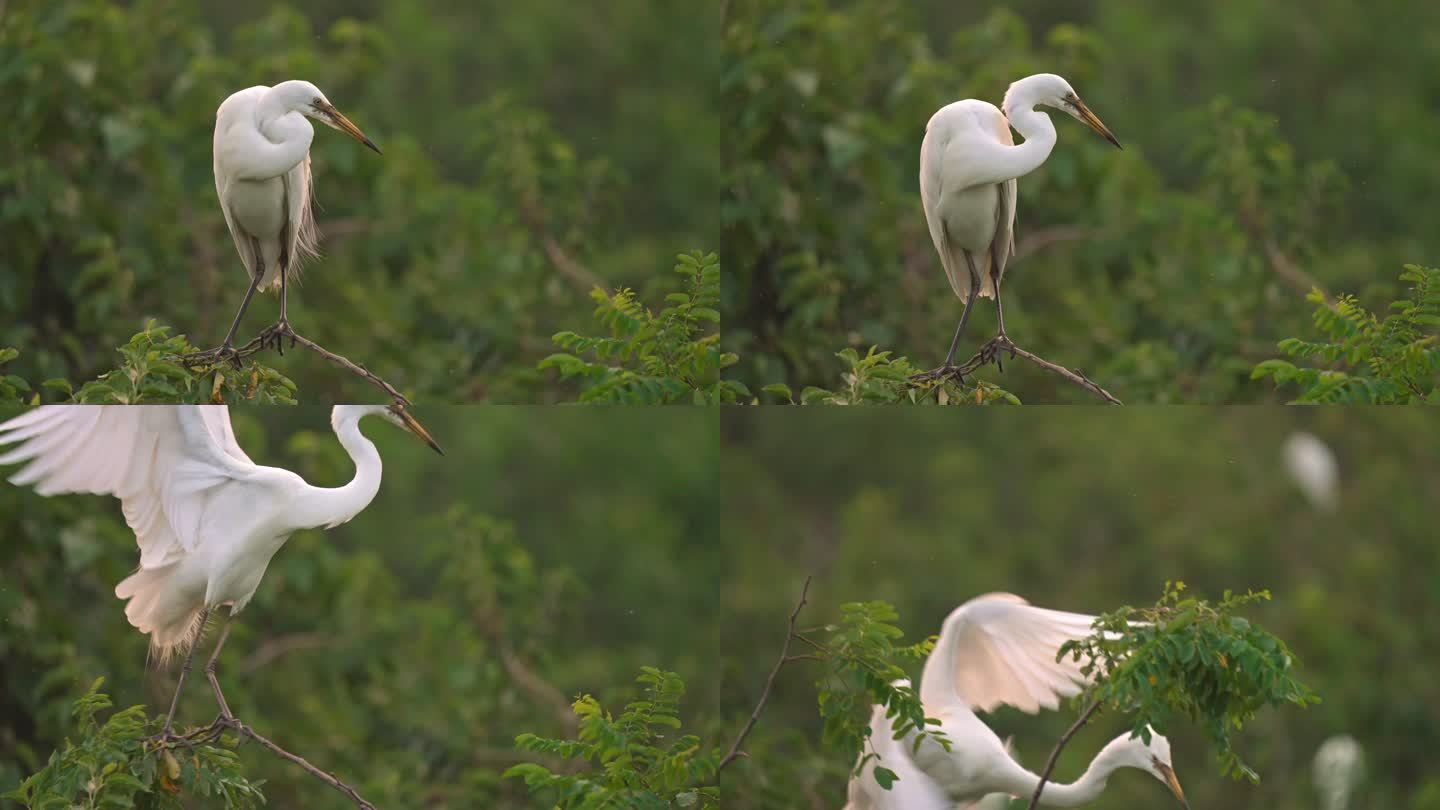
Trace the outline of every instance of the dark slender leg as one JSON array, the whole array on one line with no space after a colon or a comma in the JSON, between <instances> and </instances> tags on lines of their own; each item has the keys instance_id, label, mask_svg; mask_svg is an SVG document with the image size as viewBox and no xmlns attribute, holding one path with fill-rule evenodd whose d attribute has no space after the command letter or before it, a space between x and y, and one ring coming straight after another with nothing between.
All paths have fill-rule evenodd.
<instances>
[{"instance_id":1,"label":"dark slender leg","mask_svg":"<svg viewBox=\"0 0 1440 810\"><path fill-rule=\"evenodd\" d=\"M215 349L184 355L181 359L187 363L197 365L204 362L208 362L230 360L238 367L240 363L238 355L234 349L234 339L243 318L259 285L261 276L254 276L222 344Z\"/></svg>"},{"instance_id":2,"label":"dark slender leg","mask_svg":"<svg viewBox=\"0 0 1440 810\"><path fill-rule=\"evenodd\" d=\"M213 651L205 667L205 673L215 695L222 719L232 719L233 715L230 710L221 690L216 673L216 667L218 658L228 637L233 615L228 615L220 633Z\"/></svg>"},{"instance_id":3,"label":"dark slender leg","mask_svg":"<svg viewBox=\"0 0 1440 810\"><path fill-rule=\"evenodd\" d=\"M1005 330L999 280L995 278L995 302L998 328L996 336L981 349L981 357L984 362L994 361L998 370L1003 371L1003 363L1001 359L1001 353L1008 349L1014 358L1014 345L1008 337Z\"/></svg>"},{"instance_id":4,"label":"dark slender leg","mask_svg":"<svg viewBox=\"0 0 1440 810\"><path fill-rule=\"evenodd\" d=\"M179 699L188 675L191 670L194 651L200 640L199 634L187 652L179 677L162 733L162 737L171 737L173 726L173 719L177 711ZM199 620L202 634L208 616L209 609L202 609Z\"/></svg>"},{"instance_id":5,"label":"dark slender leg","mask_svg":"<svg viewBox=\"0 0 1440 810\"><path fill-rule=\"evenodd\" d=\"M969 268L971 284L970 293L966 301L950 347L943 364L934 370L915 375L911 379L917 381L937 379L953 374L956 368L953 364L964 331L980 288L980 276L968 251L964 253Z\"/></svg>"}]
</instances>

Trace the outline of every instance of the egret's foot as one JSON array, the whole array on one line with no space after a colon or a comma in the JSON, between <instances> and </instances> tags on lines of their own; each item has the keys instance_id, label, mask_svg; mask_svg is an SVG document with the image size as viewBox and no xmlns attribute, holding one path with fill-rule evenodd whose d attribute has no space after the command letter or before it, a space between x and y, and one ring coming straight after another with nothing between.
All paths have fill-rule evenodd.
<instances>
[{"instance_id":1,"label":"egret's foot","mask_svg":"<svg viewBox=\"0 0 1440 810\"><path fill-rule=\"evenodd\" d=\"M289 324L287 320L283 319L261 331L256 340L261 348L272 348L279 354L283 356L285 347L284 338L290 338L290 347L293 348L295 344L295 333Z\"/></svg>"},{"instance_id":2,"label":"egret's foot","mask_svg":"<svg viewBox=\"0 0 1440 810\"><path fill-rule=\"evenodd\" d=\"M1002 331L983 346L977 354L982 365L993 362L1003 374L1003 364L1001 358L1002 353L1008 352L1011 358L1015 357L1016 346Z\"/></svg>"},{"instance_id":3,"label":"egret's foot","mask_svg":"<svg viewBox=\"0 0 1440 810\"><path fill-rule=\"evenodd\" d=\"M912 375L909 379L910 383L916 385L930 382L941 381L952 378L963 385L965 381L963 367L952 364L945 364L932 370Z\"/></svg>"},{"instance_id":4,"label":"egret's foot","mask_svg":"<svg viewBox=\"0 0 1440 810\"><path fill-rule=\"evenodd\" d=\"M238 369L242 368L242 354L230 344L226 343L214 349L180 355L178 359L185 365L190 367L208 365L213 366L228 362Z\"/></svg>"}]
</instances>

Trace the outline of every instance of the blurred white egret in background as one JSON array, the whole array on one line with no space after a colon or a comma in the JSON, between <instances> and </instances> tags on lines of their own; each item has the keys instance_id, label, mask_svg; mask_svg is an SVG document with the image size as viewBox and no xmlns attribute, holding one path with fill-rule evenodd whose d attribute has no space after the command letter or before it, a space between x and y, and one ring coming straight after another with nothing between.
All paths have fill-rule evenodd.
<instances>
[{"instance_id":1,"label":"blurred white egret in background","mask_svg":"<svg viewBox=\"0 0 1440 810\"><path fill-rule=\"evenodd\" d=\"M1048 114L1035 110L1038 105L1058 109L1081 121L1118 148L1120 143L1061 76L1037 73L1011 84L1000 108L974 98L955 102L939 109L928 122L920 153L920 190L927 223L950 285L965 306L943 365L916 378L933 379L952 374L960 340L976 297L994 297L997 317L997 336L983 349L998 361L999 350L1008 347L999 288L1009 259L1013 253L1018 180L1044 164L1057 142L1057 132ZM1012 125L1025 141L1016 146L1011 131Z\"/></svg>"},{"instance_id":2,"label":"blurred white egret in background","mask_svg":"<svg viewBox=\"0 0 1440 810\"><path fill-rule=\"evenodd\" d=\"M33 485L39 494L86 493L116 495L141 550L139 569L116 586L116 596L127 601L126 617L133 626L150 636L152 653L162 661L183 650L186 659L164 729L168 736L198 637L211 610L226 604L231 608L205 671L225 717L231 717L213 671L232 619L251 600L272 557L296 530L333 527L351 520L373 500L381 483L381 460L375 445L358 430L361 418L373 414L402 427L440 451L428 432L402 408L377 405L336 405L332 412L332 428L357 468L351 482L336 488L313 487L289 470L255 465L236 442L226 406L42 406L0 424L0 445L17 445L0 457L0 464L29 463L9 478L17 485Z\"/></svg>"},{"instance_id":3,"label":"blurred white egret in background","mask_svg":"<svg viewBox=\"0 0 1440 810\"><path fill-rule=\"evenodd\" d=\"M1085 682L1080 663L1068 656L1057 662L1058 649L1068 640L1089 637L1095 617L1037 608L1013 594L993 593L972 599L950 613L922 672L920 694L926 716L940 720L938 729L952 744L949 752L927 736L911 759L955 801L974 801L994 792L1031 797L1040 778L1012 759L999 737L975 715L1007 704L1027 713L1058 708L1060 698L1077 695ZM1079 779L1069 784L1047 782L1039 800L1042 805L1073 807L1096 800L1117 768L1139 768L1167 785L1184 807L1189 808L1172 765L1169 740L1152 730L1150 743L1122 734L1104 747Z\"/></svg>"},{"instance_id":4,"label":"blurred white egret in background","mask_svg":"<svg viewBox=\"0 0 1440 810\"><path fill-rule=\"evenodd\" d=\"M1316 752L1313 764L1315 786L1321 797L1324 810L1344 810L1348 807L1351 795L1363 777L1363 749L1356 739L1346 733L1328 738Z\"/></svg>"},{"instance_id":5,"label":"blurred white egret in background","mask_svg":"<svg viewBox=\"0 0 1440 810\"><path fill-rule=\"evenodd\" d=\"M213 149L214 177L222 211L251 283L224 340L219 348L186 356L187 363L229 359L238 363L233 343L243 316L256 290L279 289L281 314L276 324L262 332L262 341L273 340L280 350L280 336L290 333L287 315L287 281L298 272L300 259L317 255L318 238L312 211L313 181L309 151L315 133L307 116L345 133L378 153L380 149L357 127L333 106L314 84L293 79L271 87L253 86L230 95L217 110Z\"/></svg>"},{"instance_id":6,"label":"blurred white egret in background","mask_svg":"<svg viewBox=\"0 0 1440 810\"><path fill-rule=\"evenodd\" d=\"M977 802L956 804L939 785L916 766L911 758L909 740L894 740L893 726L883 706L875 706L872 712L870 742L871 752L878 755L867 760L861 771L852 777L848 785L846 810L998 810L1008 806L1010 796L1006 794L993 794ZM875 780L874 774L877 765L892 770L897 778L888 791ZM895 686L909 686L909 681L895 681Z\"/></svg>"},{"instance_id":7,"label":"blurred white egret in background","mask_svg":"<svg viewBox=\"0 0 1440 810\"><path fill-rule=\"evenodd\" d=\"M1316 509L1331 512L1336 509L1338 501L1339 473L1338 461L1330 447L1317 437L1307 432L1297 431L1288 436L1284 443L1282 451L1286 468L1292 479Z\"/></svg>"}]
</instances>

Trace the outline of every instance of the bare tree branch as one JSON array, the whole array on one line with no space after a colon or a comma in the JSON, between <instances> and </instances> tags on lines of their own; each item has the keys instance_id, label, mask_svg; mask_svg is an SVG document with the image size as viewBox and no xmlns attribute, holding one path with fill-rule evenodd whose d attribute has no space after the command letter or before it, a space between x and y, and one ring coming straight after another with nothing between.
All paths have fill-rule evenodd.
<instances>
[{"instance_id":1,"label":"bare tree branch","mask_svg":"<svg viewBox=\"0 0 1440 810\"><path fill-rule=\"evenodd\" d=\"M544 253L559 272L574 283L579 290L586 293L597 287L606 290L610 289L603 279L569 256L548 228L548 217L538 201L531 199L524 202L522 209L525 221L532 234L539 242Z\"/></svg>"},{"instance_id":2,"label":"bare tree branch","mask_svg":"<svg viewBox=\"0 0 1440 810\"><path fill-rule=\"evenodd\" d=\"M1100 707L1100 702L1094 701L1089 706L1064 734L1052 751L1029 803L1027 810L1035 810L1043 790L1052 773L1061 752L1078 730L1090 720Z\"/></svg>"},{"instance_id":3,"label":"bare tree branch","mask_svg":"<svg viewBox=\"0 0 1440 810\"><path fill-rule=\"evenodd\" d=\"M364 379L382 390L402 408L407 408L410 404L409 400L385 380L362 366L325 348L287 328L276 331L266 331L248 343L236 350L238 358L249 357L269 347L278 347L279 342L287 338L291 341L292 346L297 344L319 355L328 361Z\"/></svg>"},{"instance_id":4,"label":"bare tree branch","mask_svg":"<svg viewBox=\"0 0 1440 810\"><path fill-rule=\"evenodd\" d=\"M992 362L997 364L1002 353L1021 358L1090 392L1109 404L1119 405L1124 403L1077 370L1073 370L1051 362L1017 346L1007 338L996 339L988 343L963 364L948 373L961 378Z\"/></svg>"},{"instance_id":5,"label":"bare tree branch","mask_svg":"<svg viewBox=\"0 0 1440 810\"><path fill-rule=\"evenodd\" d=\"M1094 229L1080 226L1054 226L1031 231L1016 246L1013 260L1017 261L1047 248L1053 245L1068 242L1088 240L1098 232Z\"/></svg>"},{"instance_id":6,"label":"bare tree branch","mask_svg":"<svg viewBox=\"0 0 1440 810\"><path fill-rule=\"evenodd\" d=\"M239 667L241 674L249 674L267 665L276 659L291 652L307 649L327 647L334 643L332 637L317 633L296 633L275 638L262 643Z\"/></svg>"},{"instance_id":7,"label":"bare tree branch","mask_svg":"<svg viewBox=\"0 0 1440 810\"><path fill-rule=\"evenodd\" d=\"M807 602L808 592L812 577L806 577L800 598L789 618L786 635L780 655L765 682L758 702L746 723L717 767L717 774L736 759L744 755L741 749L746 739L753 729L768 702L773 685L779 673L790 660L788 654L790 643L796 635L795 626L799 614Z\"/></svg>"}]
</instances>

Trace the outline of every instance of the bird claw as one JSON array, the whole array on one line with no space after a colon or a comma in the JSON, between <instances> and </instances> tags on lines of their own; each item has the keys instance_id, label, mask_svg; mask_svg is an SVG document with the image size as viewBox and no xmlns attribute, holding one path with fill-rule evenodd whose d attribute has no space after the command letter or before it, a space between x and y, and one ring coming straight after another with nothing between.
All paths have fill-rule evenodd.
<instances>
[{"instance_id":1,"label":"bird claw","mask_svg":"<svg viewBox=\"0 0 1440 810\"><path fill-rule=\"evenodd\" d=\"M283 342L285 337L290 337L290 347L294 348L296 335L287 320L282 320L265 329L258 335L257 340L261 348L274 348L277 353L283 356L285 348Z\"/></svg>"},{"instance_id":2,"label":"bird claw","mask_svg":"<svg viewBox=\"0 0 1440 810\"><path fill-rule=\"evenodd\" d=\"M190 367L205 365L218 365L228 361L237 370L242 368L242 353L230 345L226 344L214 349L180 355L178 359L183 364Z\"/></svg>"},{"instance_id":3,"label":"bird claw","mask_svg":"<svg viewBox=\"0 0 1440 810\"><path fill-rule=\"evenodd\" d=\"M951 364L947 364L928 371L912 375L909 379L911 384L919 384L937 381L942 381L949 378L953 378L963 385L965 381L963 367Z\"/></svg>"},{"instance_id":4,"label":"bird claw","mask_svg":"<svg viewBox=\"0 0 1440 810\"><path fill-rule=\"evenodd\" d=\"M978 354L981 365L993 362L1003 374L1003 365L1000 354L1008 352L1013 360L1015 356L1016 346L1004 333L1000 333L981 348Z\"/></svg>"}]
</instances>

